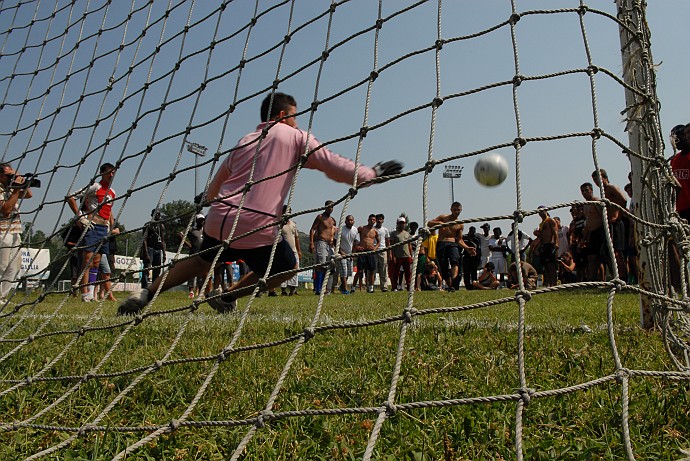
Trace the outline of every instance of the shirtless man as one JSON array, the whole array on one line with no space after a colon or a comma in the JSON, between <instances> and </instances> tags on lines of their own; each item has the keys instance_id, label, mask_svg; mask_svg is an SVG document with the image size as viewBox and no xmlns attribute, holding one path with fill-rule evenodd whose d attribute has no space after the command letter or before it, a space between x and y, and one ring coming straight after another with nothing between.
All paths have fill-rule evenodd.
<instances>
[{"instance_id":1,"label":"shirtless man","mask_svg":"<svg viewBox=\"0 0 690 461\"><path fill-rule=\"evenodd\" d=\"M605 241L605 234L602 215L599 206L595 204L585 204L583 211L585 219L585 226L583 230L583 237L582 244L585 246L584 251L587 256L587 277L589 281L601 281L605 280L605 275L601 257L601 251ZM593 193L593 187L591 183L587 182L580 186L581 193L584 199L588 201L595 201L600 200Z\"/></svg>"},{"instance_id":2,"label":"shirtless man","mask_svg":"<svg viewBox=\"0 0 690 461\"><path fill-rule=\"evenodd\" d=\"M463 234L464 225L460 223L456 223L451 225L440 227L438 232L437 255L442 276L448 287L448 291L454 291L458 289L461 277L459 273L460 261L460 247L464 248L470 256L476 256L476 250L465 243L462 238ZM453 202L450 208L451 214L439 215L438 217L427 222L427 227L433 227L456 221L463 208L459 202Z\"/></svg>"},{"instance_id":3,"label":"shirtless man","mask_svg":"<svg viewBox=\"0 0 690 461\"><path fill-rule=\"evenodd\" d=\"M337 228L337 224L335 220L331 215L333 208L333 202L329 200L325 202L324 212L318 215L315 219L310 230L310 238L309 251L315 255L315 260L316 264L323 264L327 262L330 257L334 256L334 238ZM323 283L327 270L323 265L316 269L315 284L315 294L320 294ZM332 291L333 287L333 280L330 276L326 289L326 293Z\"/></svg>"},{"instance_id":4,"label":"shirtless man","mask_svg":"<svg viewBox=\"0 0 690 461\"><path fill-rule=\"evenodd\" d=\"M627 258L627 248L628 248L626 235L628 235L629 221L619 208L610 204L607 208L607 217L613 245L616 262L620 279L626 282L628 277ZM604 169L600 169L598 176L596 171L592 172L592 177L596 185L603 187L605 198L624 209L627 209L627 200L621 190L616 186L610 183L608 177L607 173ZM601 176L601 184L599 181L599 175Z\"/></svg>"},{"instance_id":5,"label":"shirtless man","mask_svg":"<svg viewBox=\"0 0 690 461\"><path fill-rule=\"evenodd\" d=\"M556 221L550 217L548 212L543 206L539 206L539 215L542 220L538 229L534 231L540 242L537 250L544 273L544 287L555 286L557 283L557 264L556 260L558 247L558 227Z\"/></svg>"},{"instance_id":6,"label":"shirtless man","mask_svg":"<svg viewBox=\"0 0 690 461\"><path fill-rule=\"evenodd\" d=\"M379 234L375 226L376 222L376 214L370 214L366 225L358 227L358 237L355 243L355 252L368 252L378 250L380 243ZM374 287L375 275L377 270L376 253L365 254L358 256L357 263L358 272L364 271L366 275L367 293L374 293Z\"/></svg>"}]
</instances>

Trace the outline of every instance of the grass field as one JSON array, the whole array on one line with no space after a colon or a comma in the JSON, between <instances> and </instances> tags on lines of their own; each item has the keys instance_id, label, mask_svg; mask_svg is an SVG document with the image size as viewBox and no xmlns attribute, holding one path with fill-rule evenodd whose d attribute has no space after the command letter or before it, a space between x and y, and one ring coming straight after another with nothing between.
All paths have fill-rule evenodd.
<instances>
[{"instance_id":1,"label":"grass field","mask_svg":"<svg viewBox=\"0 0 690 461\"><path fill-rule=\"evenodd\" d=\"M108 460L155 429L180 419L193 401L193 409L180 427L143 444L126 459L228 459L266 406L287 363L291 364L271 409L276 417L257 430L240 457L247 460L362 459L379 412L389 395L401 336L401 314L409 302L405 292L325 296L317 324L316 334L300 348L293 362L288 362L303 332L313 321L319 298L302 290L300 297L254 299L233 349L222 362L216 358L237 333L246 300L240 302L238 314L219 316L204 304L191 317L185 312L149 316L135 326L114 315L117 304L87 305L53 296L2 320L0 422L0 459L20 459L69 439L80 426L99 420L97 430L87 430L43 459ZM415 293L415 314L405 333L394 403L399 406L382 424L372 460L431 460L516 459L516 392L520 389L518 303L514 302L462 311L457 307L514 295L506 290L494 292ZM622 382L610 376L617 371L607 325L606 290L539 294L526 303L524 338L526 388L534 390L521 418L522 449L526 459L625 459L622 416L625 401ZM636 459L678 460L690 446L690 376L679 379L657 373L642 375L636 371L676 372L658 333L639 330L638 296L622 293L613 299L614 346L623 368L631 370L628 390L630 439ZM153 306L153 313L189 304L184 292L165 293ZM29 383L25 382L58 357L56 362ZM158 361L161 366L142 376L142 371ZM97 366L95 378L78 381ZM6 426L15 421L29 421L25 426ZM203 383L209 374L215 374L206 388ZM31 343L18 342L34 334Z\"/></svg>"}]
</instances>

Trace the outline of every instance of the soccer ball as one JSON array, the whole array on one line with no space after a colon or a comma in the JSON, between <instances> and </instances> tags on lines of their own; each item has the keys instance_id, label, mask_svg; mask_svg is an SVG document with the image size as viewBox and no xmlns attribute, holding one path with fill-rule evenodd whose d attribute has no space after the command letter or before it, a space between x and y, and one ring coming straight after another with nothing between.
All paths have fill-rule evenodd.
<instances>
[{"instance_id":1,"label":"soccer ball","mask_svg":"<svg viewBox=\"0 0 690 461\"><path fill-rule=\"evenodd\" d=\"M474 172L475 179L481 184L488 187L496 186L502 183L507 178L508 172L508 163L504 157L495 153L486 155L479 159L475 165Z\"/></svg>"}]
</instances>

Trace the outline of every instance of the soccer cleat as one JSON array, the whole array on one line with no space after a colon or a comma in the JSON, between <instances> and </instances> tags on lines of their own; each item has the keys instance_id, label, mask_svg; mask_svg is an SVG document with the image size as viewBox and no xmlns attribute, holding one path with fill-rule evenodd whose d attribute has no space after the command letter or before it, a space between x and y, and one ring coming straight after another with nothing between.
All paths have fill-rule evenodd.
<instances>
[{"instance_id":1,"label":"soccer cleat","mask_svg":"<svg viewBox=\"0 0 690 461\"><path fill-rule=\"evenodd\" d=\"M206 300L210 307L222 314L231 312L235 310L236 306L236 299L228 294L222 295L223 291L219 288L213 290L206 295Z\"/></svg>"},{"instance_id":2,"label":"soccer cleat","mask_svg":"<svg viewBox=\"0 0 690 461\"><path fill-rule=\"evenodd\" d=\"M121 303L118 309L118 315L132 315L136 314L144 308L148 303L148 299L149 293L147 289L141 289L140 291L136 291L131 293L131 294L125 301Z\"/></svg>"}]
</instances>

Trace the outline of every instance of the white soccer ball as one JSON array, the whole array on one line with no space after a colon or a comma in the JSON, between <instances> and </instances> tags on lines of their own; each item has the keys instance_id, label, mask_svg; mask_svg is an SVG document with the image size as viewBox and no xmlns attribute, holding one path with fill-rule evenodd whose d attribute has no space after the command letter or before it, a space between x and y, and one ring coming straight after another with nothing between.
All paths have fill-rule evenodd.
<instances>
[{"instance_id":1,"label":"white soccer ball","mask_svg":"<svg viewBox=\"0 0 690 461\"><path fill-rule=\"evenodd\" d=\"M495 153L493 154L488 154L480 158L475 165L474 172L475 179L481 184L485 186L492 187L499 185L507 178L509 168L508 163L504 157Z\"/></svg>"}]
</instances>

